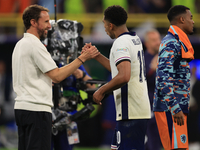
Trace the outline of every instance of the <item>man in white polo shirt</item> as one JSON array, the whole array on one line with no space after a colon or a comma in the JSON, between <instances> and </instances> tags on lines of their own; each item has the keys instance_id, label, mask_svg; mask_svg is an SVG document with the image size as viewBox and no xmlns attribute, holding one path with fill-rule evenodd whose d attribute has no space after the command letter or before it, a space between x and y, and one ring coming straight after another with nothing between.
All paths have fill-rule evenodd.
<instances>
[{"instance_id":1,"label":"man in white polo shirt","mask_svg":"<svg viewBox=\"0 0 200 150\"><path fill-rule=\"evenodd\" d=\"M146 77L143 50L142 44L139 37L137 36L135 32L129 32L126 26L127 14L125 10L120 6L113 5L107 8L104 12L104 17L103 21L106 33L113 39L117 38L116 39L113 44L110 53L109 59L100 54L94 58L103 65L107 70L111 71L112 76L112 80L100 88L94 93L93 98L96 103L101 104L101 101L107 93L114 92L115 105L116 111L116 117L117 123L115 131L111 145L112 150L116 149L121 150L144 150L144 140L147 126L147 122L151 116L150 107L147 89ZM83 52L88 50L92 45L87 43L83 48Z\"/></svg>"},{"instance_id":2,"label":"man in white polo shirt","mask_svg":"<svg viewBox=\"0 0 200 150\"><path fill-rule=\"evenodd\" d=\"M47 32L51 27L49 22L49 18L48 9L38 5L31 5L25 9L23 15L23 19L26 30L23 37L16 45L13 52L12 59L13 83L14 90L17 95L15 104L14 108L16 121L18 128L19 141L18 148L20 150L51 150L51 130L52 122L51 107L53 106L52 99L52 81L57 83L63 80L73 73L73 72L87 60L94 56L90 54L98 55L99 53L97 49L94 46L90 48L90 52L86 52L81 55L70 64L60 68L58 68L54 61L51 57L45 46L39 41L47 37Z\"/></svg>"}]
</instances>

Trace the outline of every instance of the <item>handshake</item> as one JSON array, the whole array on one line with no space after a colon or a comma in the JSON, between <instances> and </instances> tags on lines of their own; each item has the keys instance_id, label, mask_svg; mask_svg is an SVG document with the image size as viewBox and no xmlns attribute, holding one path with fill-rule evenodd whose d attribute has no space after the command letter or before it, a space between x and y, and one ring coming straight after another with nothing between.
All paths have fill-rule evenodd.
<instances>
[{"instance_id":1,"label":"handshake","mask_svg":"<svg viewBox=\"0 0 200 150\"><path fill-rule=\"evenodd\" d=\"M97 60L97 61L109 71L111 71L110 62L109 64L109 59L104 56L101 54L100 53L96 47L91 45L91 43L87 43L83 46L81 54L78 58L82 63L86 61L86 60L93 59ZM107 87L107 84L106 84L102 86L93 94L93 101L98 104L100 105L102 104L101 102L105 96L107 94L113 91L111 90L109 91Z\"/></svg>"},{"instance_id":2,"label":"handshake","mask_svg":"<svg viewBox=\"0 0 200 150\"><path fill-rule=\"evenodd\" d=\"M95 58L99 55L100 55L100 53L97 48L90 43L86 43L82 48L81 55L77 58L83 63L88 60Z\"/></svg>"}]
</instances>

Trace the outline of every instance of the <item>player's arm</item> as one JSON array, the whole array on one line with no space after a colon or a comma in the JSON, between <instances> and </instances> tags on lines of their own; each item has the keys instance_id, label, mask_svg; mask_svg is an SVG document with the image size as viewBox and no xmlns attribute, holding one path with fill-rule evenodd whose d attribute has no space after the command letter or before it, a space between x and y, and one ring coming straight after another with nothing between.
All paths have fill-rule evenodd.
<instances>
[{"instance_id":1,"label":"player's arm","mask_svg":"<svg viewBox=\"0 0 200 150\"><path fill-rule=\"evenodd\" d=\"M96 60L110 72L111 72L111 67L110 66L109 59L104 56L105 55L100 54L94 58Z\"/></svg>"},{"instance_id":2,"label":"player's arm","mask_svg":"<svg viewBox=\"0 0 200 150\"><path fill-rule=\"evenodd\" d=\"M58 83L60 82L69 76L77 69L81 66L83 62L92 58L96 55L96 56L100 54L99 53L97 49L95 49L97 48L93 46L89 48L88 51L85 52L80 55L79 57L69 64L60 68L57 68L49 71L45 73L48 76L54 81L52 82Z\"/></svg>"},{"instance_id":3,"label":"player's arm","mask_svg":"<svg viewBox=\"0 0 200 150\"><path fill-rule=\"evenodd\" d=\"M58 68L51 70L46 73L45 74L50 77L53 81L54 83L58 83L60 82L69 76L77 69L78 69L78 67L82 65L82 63L79 59L75 59L74 61L69 64L64 66L60 68Z\"/></svg>"},{"instance_id":4,"label":"player's arm","mask_svg":"<svg viewBox=\"0 0 200 150\"><path fill-rule=\"evenodd\" d=\"M88 74L86 71L86 70L77 69L77 70L73 72L73 74L76 78L77 79L82 79L80 80L85 81L92 80L92 79ZM86 84L87 88L96 88L95 84L88 84L90 83Z\"/></svg>"},{"instance_id":5,"label":"player's arm","mask_svg":"<svg viewBox=\"0 0 200 150\"><path fill-rule=\"evenodd\" d=\"M99 55L92 57L96 60L110 72L111 72L111 69L109 59L104 56L105 55L100 54ZM87 51L87 49L91 47L92 46L91 43L86 43L82 49L82 52Z\"/></svg>"},{"instance_id":6,"label":"player's arm","mask_svg":"<svg viewBox=\"0 0 200 150\"><path fill-rule=\"evenodd\" d=\"M178 125L182 125L184 122L183 123L184 118L183 113L179 105L179 103L176 99L175 95L174 94L174 89L173 85L174 77L173 79L174 71L173 73L174 68L174 64L176 53L177 55L177 50L170 47L165 47L160 53L158 68L158 77L160 89L163 96L166 104L174 118L174 121L177 122ZM174 47L176 46L171 46ZM173 45L172 43L171 45Z\"/></svg>"},{"instance_id":7,"label":"player's arm","mask_svg":"<svg viewBox=\"0 0 200 150\"><path fill-rule=\"evenodd\" d=\"M131 74L131 65L130 61L126 61L128 60L124 61L123 61L117 65L118 73L110 82L107 83L109 84L104 85L107 87L102 91L106 94L111 92L117 89L122 87L123 86L127 83L129 82Z\"/></svg>"},{"instance_id":8,"label":"player's arm","mask_svg":"<svg viewBox=\"0 0 200 150\"><path fill-rule=\"evenodd\" d=\"M174 68L175 54L173 49L169 47L164 47L166 48L162 49L160 53L157 73L159 84L159 88L162 95L165 100L165 102L167 106L173 115L178 112L181 111L179 104L174 94L174 89L173 85L174 79L173 74L174 76Z\"/></svg>"},{"instance_id":9,"label":"player's arm","mask_svg":"<svg viewBox=\"0 0 200 150\"><path fill-rule=\"evenodd\" d=\"M92 80L92 79L89 75L85 74L87 75L81 80L85 81ZM97 85L88 83L87 85L86 83L87 88L93 88L93 89L97 87L95 86Z\"/></svg>"},{"instance_id":10,"label":"player's arm","mask_svg":"<svg viewBox=\"0 0 200 150\"><path fill-rule=\"evenodd\" d=\"M93 96L93 100L98 104L101 104L101 100L104 98L105 94L109 93L119 88L120 88L126 84L130 80L131 72L131 65L130 61L126 61L128 60L120 62L117 66L118 72L118 73L111 81L104 85L95 92Z\"/></svg>"}]
</instances>

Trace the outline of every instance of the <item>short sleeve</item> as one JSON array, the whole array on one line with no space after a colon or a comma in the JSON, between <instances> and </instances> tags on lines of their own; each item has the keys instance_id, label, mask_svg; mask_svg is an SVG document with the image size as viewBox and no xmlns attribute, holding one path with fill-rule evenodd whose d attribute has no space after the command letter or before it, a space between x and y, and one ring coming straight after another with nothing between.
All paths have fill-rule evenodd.
<instances>
[{"instance_id":1,"label":"short sleeve","mask_svg":"<svg viewBox=\"0 0 200 150\"><path fill-rule=\"evenodd\" d=\"M113 44L112 53L116 67L120 62L125 61L129 61L131 62L130 50L128 47L128 43L124 42L117 42L116 44L116 42Z\"/></svg>"},{"instance_id":2,"label":"short sleeve","mask_svg":"<svg viewBox=\"0 0 200 150\"><path fill-rule=\"evenodd\" d=\"M50 54L47 50L45 46L41 44L42 45L39 45L33 48L32 55L32 57L34 61L40 70L44 73L45 73L56 68L57 68L57 66L53 59L52 59Z\"/></svg>"}]
</instances>

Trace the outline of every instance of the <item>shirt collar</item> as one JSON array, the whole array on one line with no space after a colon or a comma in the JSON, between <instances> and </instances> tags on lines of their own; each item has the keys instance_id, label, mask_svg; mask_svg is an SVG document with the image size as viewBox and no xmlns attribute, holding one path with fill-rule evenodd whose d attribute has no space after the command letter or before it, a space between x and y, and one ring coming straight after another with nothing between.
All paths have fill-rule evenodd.
<instances>
[{"instance_id":1,"label":"shirt collar","mask_svg":"<svg viewBox=\"0 0 200 150\"><path fill-rule=\"evenodd\" d=\"M24 33L24 37L30 37L36 40L40 40L39 41L41 40L33 34L29 33Z\"/></svg>"},{"instance_id":2,"label":"shirt collar","mask_svg":"<svg viewBox=\"0 0 200 150\"><path fill-rule=\"evenodd\" d=\"M128 34L128 35L135 36L136 34L136 32L125 32L121 34L117 37L121 37L120 36Z\"/></svg>"}]
</instances>

